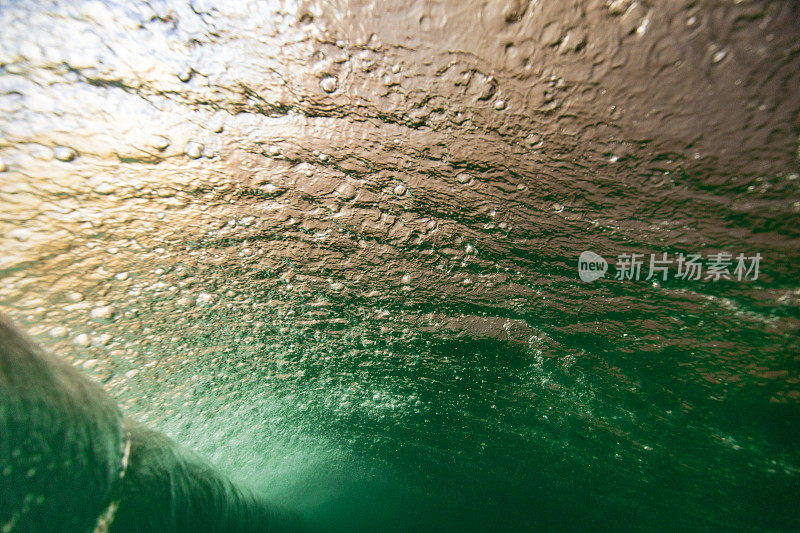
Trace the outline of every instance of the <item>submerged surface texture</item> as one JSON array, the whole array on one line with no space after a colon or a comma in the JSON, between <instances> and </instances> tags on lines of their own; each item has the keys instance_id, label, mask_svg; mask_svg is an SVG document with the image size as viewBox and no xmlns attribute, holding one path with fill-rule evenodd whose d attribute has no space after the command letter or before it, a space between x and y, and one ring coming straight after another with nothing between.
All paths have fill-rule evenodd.
<instances>
[{"instance_id":1,"label":"submerged surface texture","mask_svg":"<svg viewBox=\"0 0 800 533\"><path fill-rule=\"evenodd\" d=\"M800 18L797 1L605 1L289 2L170 2L3 2L0 7L0 305L42 342L103 383L130 415L164 432L271 499L300 510L310 521L335 531L530 530L796 530L800 528L799 244ZM579 281L577 258L586 249L611 259L623 253L761 253L761 272L756 281Z\"/></svg>"}]
</instances>

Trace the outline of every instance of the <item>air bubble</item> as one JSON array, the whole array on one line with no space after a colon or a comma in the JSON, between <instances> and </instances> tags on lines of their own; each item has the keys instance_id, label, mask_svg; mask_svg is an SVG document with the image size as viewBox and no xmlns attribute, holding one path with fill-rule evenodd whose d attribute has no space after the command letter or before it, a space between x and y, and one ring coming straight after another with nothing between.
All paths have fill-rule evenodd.
<instances>
[{"instance_id":1,"label":"air bubble","mask_svg":"<svg viewBox=\"0 0 800 533\"><path fill-rule=\"evenodd\" d=\"M192 159L197 159L201 157L204 148L202 144L192 141L187 143L184 150L185 155Z\"/></svg>"},{"instance_id":2,"label":"air bubble","mask_svg":"<svg viewBox=\"0 0 800 533\"><path fill-rule=\"evenodd\" d=\"M631 6L631 0L613 0L608 6L608 10L612 15L617 16L624 14Z\"/></svg>"},{"instance_id":3,"label":"air bubble","mask_svg":"<svg viewBox=\"0 0 800 533\"><path fill-rule=\"evenodd\" d=\"M110 183L106 182L102 182L93 188L93 191L98 194L107 195L113 193L115 189L114 185Z\"/></svg>"},{"instance_id":4,"label":"air bubble","mask_svg":"<svg viewBox=\"0 0 800 533\"><path fill-rule=\"evenodd\" d=\"M211 119L208 124L209 129L215 133L220 133L223 131L224 127L223 119L218 115L214 115Z\"/></svg>"},{"instance_id":5,"label":"air bubble","mask_svg":"<svg viewBox=\"0 0 800 533\"><path fill-rule=\"evenodd\" d=\"M102 347L108 345L112 338L111 334L103 333L105 334L98 335L91 337L91 342L94 346L98 347Z\"/></svg>"},{"instance_id":6,"label":"air bubble","mask_svg":"<svg viewBox=\"0 0 800 533\"><path fill-rule=\"evenodd\" d=\"M199 305L207 305L213 303L215 299L214 295L202 292L197 295L196 302Z\"/></svg>"},{"instance_id":7,"label":"air bubble","mask_svg":"<svg viewBox=\"0 0 800 533\"><path fill-rule=\"evenodd\" d=\"M320 83L321 88L327 93L331 93L337 90L337 82L336 78L332 77L327 77L322 79Z\"/></svg>"},{"instance_id":8,"label":"air bubble","mask_svg":"<svg viewBox=\"0 0 800 533\"><path fill-rule=\"evenodd\" d=\"M78 335L73 339L73 343L79 346L84 347L88 347L91 343L91 341L88 335L84 333Z\"/></svg>"},{"instance_id":9,"label":"air bubble","mask_svg":"<svg viewBox=\"0 0 800 533\"><path fill-rule=\"evenodd\" d=\"M77 154L72 148L64 146L57 146L53 148L53 154L56 159L63 162L71 162L76 158Z\"/></svg>"},{"instance_id":10,"label":"air bubble","mask_svg":"<svg viewBox=\"0 0 800 533\"><path fill-rule=\"evenodd\" d=\"M8 232L8 236L9 236L21 242L25 242L28 241L32 233L29 229L25 228L16 228Z\"/></svg>"},{"instance_id":11,"label":"air bubble","mask_svg":"<svg viewBox=\"0 0 800 533\"><path fill-rule=\"evenodd\" d=\"M348 183L341 184L336 190L336 194L341 198L345 200L349 200L355 197L357 193L356 188L352 185Z\"/></svg>"},{"instance_id":12,"label":"air bubble","mask_svg":"<svg viewBox=\"0 0 800 533\"><path fill-rule=\"evenodd\" d=\"M170 141L166 137L162 136L154 136L151 142L152 147L159 151L163 151L170 146Z\"/></svg>"},{"instance_id":13,"label":"air bubble","mask_svg":"<svg viewBox=\"0 0 800 533\"><path fill-rule=\"evenodd\" d=\"M644 35L646 32L650 21L648 17L645 17L642 21L640 25L636 28L636 33L639 35Z\"/></svg>"},{"instance_id":14,"label":"air bubble","mask_svg":"<svg viewBox=\"0 0 800 533\"><path fill-rule=\"evenodd\" d=\"M531 148L539 148L543 146L544 142L541 135L535 133L529 135L526 139L528 143Z\"/></svg>"},{"instance_id":15,"label":"air bubble","mask_svg":"<svg viewBox=\"0 0 800 533\"><path fill-rule=\"evenodd\" d=\"M60 339L66 337L68 333L67 327L61 326L55 326L49 330L48 335L52 338L56 339Z\"/></svg>"},{"instance_id":16,"label":"air bubble","mask_svg":"<svg viewBox=\"0 0 800 533\"><path fill-rule=\"evenodd\" d=\"M94 308L90 312L90 317L93 319L107 320L112 318L116 313L115 307L107 305Z\"/></svg>"},{"instance_id":17,"label":"air bubble","mask_svg":"<svg viewBox=\"0 0 800 533\"><path fill-rule=\"evenodd\" d=\"M74 302L78 302L83 301L84 297L81 293L75 292L71 292L67 297L70 301Z\"/></svg>"},{"instance_id":18,"label":"air bubble","mask_svg":"<svg viewBox=\"0 0 800 533\"><path fill-rule=\"evenodd\" d=\"M195 302L191 298L187 297L182 297L176 301L176 304L180 307L191 307Z\"/></svg>"}]
</instances>

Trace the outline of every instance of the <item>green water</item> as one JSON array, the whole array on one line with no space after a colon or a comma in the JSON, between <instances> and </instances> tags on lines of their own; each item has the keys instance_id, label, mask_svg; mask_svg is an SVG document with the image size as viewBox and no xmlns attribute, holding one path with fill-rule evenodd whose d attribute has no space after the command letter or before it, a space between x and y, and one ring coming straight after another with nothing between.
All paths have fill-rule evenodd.
<instances>
[{"instance_id":1,"label":"green water","mask_svg":"<svg viewBox=\"0 0 800 533\"><path fill-rule=\"evenodd\" d=\"M720 395L718 384L697 377L697 373L724 355L712 345L737 335L735 348L768 346L757 332L703 330L703 316L687 317L678 331L694 331L689 347L654 345L632 328L614 343L588 325L571 334L521 346L490 340L458 339L444 341L428 333L408 331L405 341L381 342L378 323L357 322L339 330L321 325L258 330L212 312L192 324L191 347L210 349L183 364L174 386L193 374L191 391L153 406L147 394L128 393L150 422L211 458L214 462L280 503L299 509L312 523L338 531L585 530L789 530L797 526L798 471L795 466L798 408L768 400L773 390L729 387ZM680 309L675 301L651 302L666 288L627 288L621 281L604 290L644 294L638 307L618 312L668 322ZM160 387L169 392L170 374L159 376ZM672 343L690 337L677 333Z\"/></svg>"},{"instance_id":2,"label":"green water","mask_svg":"<svg viewBox=\"0 0 800 533\"><path fill-rule=\"evenodd\" d=\"M403 2L328 0L95 2L14 0L0 3L0 309L54 352L103 385L128 415L198 451L223 471L328 531L800 531L800 339L798 130L800 70L796 0L747 1ZM578 256L588 250L612 260L621 254L761 253L759 280L687 281L578 280Z\"/></svg>"}]
</instances>

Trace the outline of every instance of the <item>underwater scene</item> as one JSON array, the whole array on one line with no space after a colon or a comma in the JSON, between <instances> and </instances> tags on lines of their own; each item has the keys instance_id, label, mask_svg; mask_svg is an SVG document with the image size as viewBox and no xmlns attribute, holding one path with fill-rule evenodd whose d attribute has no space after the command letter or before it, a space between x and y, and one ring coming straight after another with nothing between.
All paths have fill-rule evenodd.
<instances>
[{"instance_id":1,"label":"underwater scene","mask_svg":"<svg viewBox=\"0 0 800 533\"><path fill-rule=\"evenodd\" d=\"M347 532L800 531L800 2L790 0L0 0L0 532L296 531Z\"/></svg>"}]
</instances>

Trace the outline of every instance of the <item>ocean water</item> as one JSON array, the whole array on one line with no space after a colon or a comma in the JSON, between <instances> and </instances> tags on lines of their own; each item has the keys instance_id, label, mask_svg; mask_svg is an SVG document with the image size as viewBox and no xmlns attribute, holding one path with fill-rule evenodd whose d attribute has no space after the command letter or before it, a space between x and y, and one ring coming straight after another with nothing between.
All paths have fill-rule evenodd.
<instances>
[{"instance_id":1,"label":"ocean water","mask_svg":"<svg viewBox=\"0 0 800 533\"><path fill-rule=\"evenodd\" d=\"M170 0L130 5L122 2L5 2L0 9L0 311L13 317L39 341L99 381L128 414L202 454L227 475L329 531L793 531L800 529L800 345L798 121L800 76L797 2L748 2L182 2ZM579 256L589 250L610 263L605 277L586 283L579 276ZM678 279L677 255L702 254L701 279ZM707 279L711 257L729 253L728 279ZM623 279L623 254L643 254L640 279ZM758 276L735 273L737 255L760 256ZM650 256L670 258L667 277L648 277Z\"/></svg>"}]
</instances>

